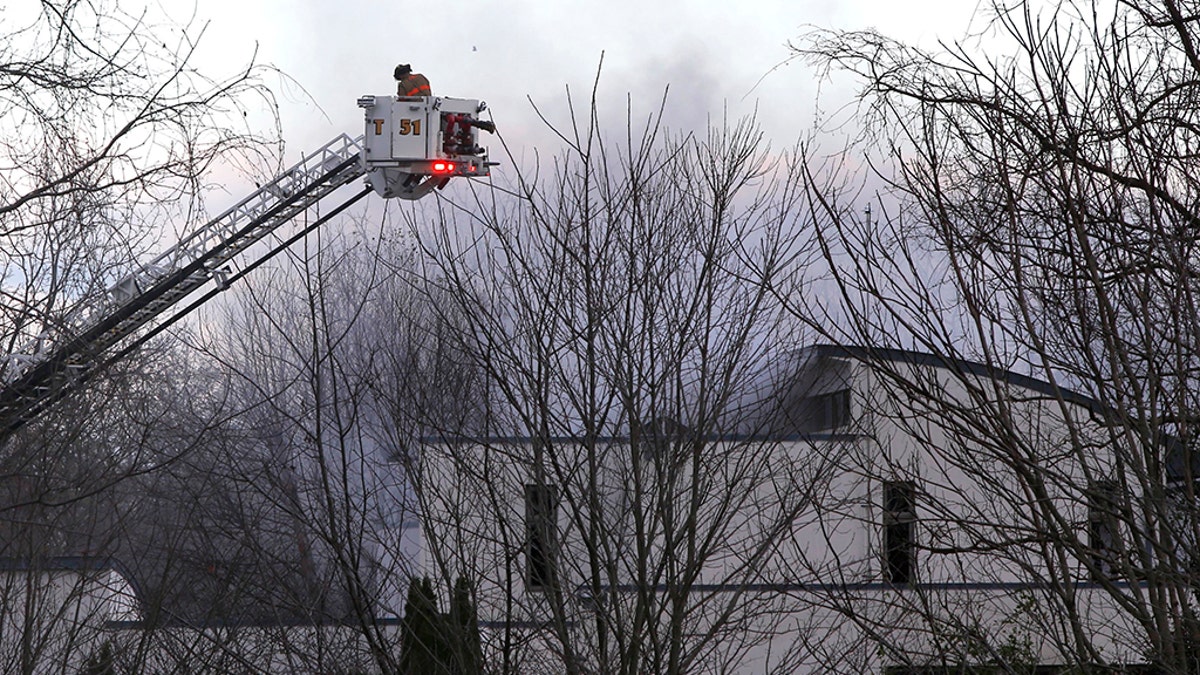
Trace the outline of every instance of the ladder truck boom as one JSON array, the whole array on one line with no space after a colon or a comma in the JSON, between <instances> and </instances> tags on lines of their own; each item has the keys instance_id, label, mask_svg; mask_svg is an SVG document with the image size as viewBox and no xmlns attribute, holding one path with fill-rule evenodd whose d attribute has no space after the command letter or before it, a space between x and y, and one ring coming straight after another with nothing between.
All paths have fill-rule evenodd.
<instances>
[{"instance_id":1,"label":"ladder truck boom","mask_svg":"<svg viewBox=\"0 0 1200 675\"><path fill-rule=\"evenodd\" d=\"M366 110L365 135L353 139L342 133L144 265L113 284L97 301L76 306L66 316L59 336L42 336L7 357L6 380L0 382L0 442L90 377L98 367L125 354L227 286L232 274L230 267L240 257L245 263L239 276L279 252L293 241L372 191L386 198L419 199L456 176L483 177L490 174L486 151L477 145L479 128L491 130L491 125L476 118L487 106L475 100L428 97L413 98L364 96L357 103ZM266 251L253 246L338 189L365 175L367 187L295 237ZM178 308L180 301L207 287L211 292L184 309ZM110 352L120 343L135 342L114 356Z\"/></svg>"}]
</instances>

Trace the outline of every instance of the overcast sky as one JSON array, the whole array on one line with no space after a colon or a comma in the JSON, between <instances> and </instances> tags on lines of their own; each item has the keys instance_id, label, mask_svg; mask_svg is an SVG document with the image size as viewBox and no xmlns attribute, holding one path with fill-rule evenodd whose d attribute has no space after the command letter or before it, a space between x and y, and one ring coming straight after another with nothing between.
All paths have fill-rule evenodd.
<instances>
[{"instance_id":1,"label":"overcast sky","mask_svg":"<svg viewBox=\"0 0 1200 675\"><path fill-rule=\"evenodd\" d=\"M354 102L359 95L393 93L392 69L398 63L408 63L430 78L434 94L485 99L508 144L520 154L536 146L544 154L559 150L529 104L530 98L558 121L564 119L565 89L569 86L578 100L586 102L602 53L605 62L599 88L609 123L621 125L625 95L632 94L635 112L643 116L654 109L665 88L670 86L668 124L676 129L697 130L726 107L735 117L757 109L764 130L775 147L789 146L812 126L818 86L814 69L800 62L785 63L791 55L785 44L815 26L851 29L873 27L899 38L928 43L938 37L956 38L969 28L974 2L941 2L938 9L913 10L916 5L878 0L727 0L720 2L609 0L470 0L446 3L361 0L196 0L196 22L208 24L201 51L202 63L228 69L257 53L258 61L275 66L295 80L295 86L270 83L279 90L289 162L341 132L362 134L362 117Z\"/></svg>"}]
</instances>

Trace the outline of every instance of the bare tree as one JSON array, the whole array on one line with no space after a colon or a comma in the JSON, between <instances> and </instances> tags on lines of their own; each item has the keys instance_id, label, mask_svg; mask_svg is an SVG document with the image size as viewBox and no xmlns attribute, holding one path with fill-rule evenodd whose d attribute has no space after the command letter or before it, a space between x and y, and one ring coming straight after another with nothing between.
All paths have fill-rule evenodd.
<instances>
[{"instance_id":1,"label":"bare tree","mask_svg":"<svg viewBox=\"0 0 1200 675\"><path fill-rule=\"evenodd\" d=\"M210 349L232 379L238 414L230 424L239 438L228 458L237 465L229 489L239 500L236 516L260 523L243 532L243 540L257 550L248 558L225 545L221 554L231 560L255 561L239 578L258 581L262 586L293 589L290 597L275 597L276 621L337 628L341 634L353 635L354 657L377 672L396 672L399 655L396 625L408 579L415 571L401 539L406 514L401 476L393 474L389 458L402 449L386 443L404 435L379 426L375 412L374 393L408 378L408 361L389 332L396 319L377 326L382 307L404 309L408 301L389 292L403 289L391 279L403 266L389 246L384 256L379 237L370 242L345 233L318 237L277 264L273 274L246 285ZM320 668L343 667L348 653L321 644L319 631L311 639L288 640L282 633L269 648ZM392 260L392 272L379 267L384 258Z\"/></svg>"},{"instance_id":2,"label":"bare tree","mask_svg":"<svg viewBox=\"0 0 1200 675\"><path fill-rule=\"evenodd\" d=\"M278 273L253 285L231 325L234 346L216 349L242 390L240 425L279 435L248 449L267 468L245 486L288 515L309 540L314 588L339 601L325 609L359 634L374 667L388 673L404 668L392 623L413 574L432 576L439 610L453 612L468 589L479 611L488 670L519 673L542 667L580 672L677 672L734 667L776 636L789 599L748 589L772 572L776 542L827 479L823 462L794 457L755 401L777 383L778 359L797 339L770 291L798 261L792 244L799 196L792 154L771 154L751 120L715 127L702 137L671 135L653 119L623 145L609 144L592 117L549 176L529 179L518 198L480 191L471 219L457 220L461 205L444 198L434 209L405 211L412 237L333 238L295 255ZM421 547L413 549L406 527L419 519ZM447 669L472 667L469 648ZM291 473L290 489L268 479Z\"/></svg>"},{"instance_id":3,"label":"bare tree","mask_svg":"<svg viewBox=\"0 0 1200 675\"><path fill-rule=\"evenodd\" d=\"M590 115L574 117L561 131L567 149L544 174L524 177L518 204L484 191L468 211L443 202L431 228L417 215L412 221L431 271L424 274L445 322L455 328L486 405L483 428L430 426L419 453L406 457L422 513L427 555L445 589L460 575L475 584L488 661L498 673L545 669L572 672L684 672L731 669L773 636L780 598L746 591L766 571L776 537L806 505L822 478L818 466L799 461L780 473L780 442L759 437L744 405L765 369L797 339L769 291L797 261L792 244L798 204L792 155L771 153L752 120L716 125L701 136L669 133L654 114L616 141L604 134L594 106ZM392 413L401 418L414 410L398 400Z\"/></svg>"},{"instance_id":4,"label":"bare tree","mask_svg":"<svg viewBox=\"0 0 1200 675\"><path fill-rule=\"evenodd\" d=\"M0 37L0 194L0 384L7 384L42 354L76 334L81 308L97 298L165 235L185 229L203 216L204 176L223 162L234 169L269 159L269 139L248 129L246 113L271 100L255 64L216 79L197 70L194 61L204 27L178 23L152 9L129 10L119 2L48 0L7 9ZM4 532L5 591L0 602L9 618L23 617L24 624L4 633L5 670L29 672L72 671L97 643L96 627L105 614L87 607L96 596L95 576L113 571L116 559L131 562L121 570L135 577L153 567L142 565L156 520L151 478L179 469L206 442L225 414L221 386L191 390L192 381L212 383L210 373L161 340L107 373L106 378L45 415L0 446L0 527ZM142 589L153 596L161 585L148 574ZM70 575L79 582L71 592L62 591Z\"/></svg>"},{"instance_id":5,"label":"bare tree","mask_svg":"<svg viewBox=\"0 0 1200 675\"><path fill-rule=\"evenodd\" d=\"M872 32L814 32L796 47L798 54L832 69L849 71L861 85L862 135L851 151L871 163L866 185L882 185L869 205L858 199L860 187L833 171L808 171L807 186L835 312L815 312L793 296L794 309L834 342L915 349L939 355L948 363L974 362L999 377L1012 371L1050 383L1043 396L1063 428L1054 431L1025 414L1009 388L949 368L968 395L952 406L945 403L945 385L921 380L881 359L869 359L881 380L917 402L929 414L906 423L916 434L930 420L950 433L932 455L970 478L923 495L925 512L944 521L943 536L928 541L930 555L946 561L986 546L1000 565L1013 564L1039 609L1032 635L1053 642L1053 659L1088 671L1122 661L1148 661L1165 673L1197 673L1196 517L1194 443L1197 400L1196 206L1200 192L1194 169L1200 74L1196 9L1184 2L990 2L985 27L977 37L928 53ZM956 659L1005 663L1002 636L973 629L944 606L918 620L930 633L960 638ZM900 475L937 482L895 465L878 469L879 481ZM1097 611L1120 629L1095 631Z\"/></svg>"},{"instance_id":6,"label":"bare tree","mask_svg":"<svg viewBox=\"0 0 1200 675\"><path fill-rule=\"evenodd\" d=\"M0 44L0 103L3 107L0 184L0 278L4 282L0 313L0 334L4 354L15 354L0 363L0 377L6 378L37 350L37 341L57 341L71 336L72 307L100 293L166 230L184 227L200 215L202 177L219 160L234 160L233 150L257 152L267 140L247 130L242 116L258 102L269 102L269 93L258 84L255 64L224 79L213 79L197 71L192 61L203 29L174 23L147 10L131 15L118 3L46 0L27 16L14 12ZM258 155L242 154L243 161Z\"/></svg>"}]
</instances>

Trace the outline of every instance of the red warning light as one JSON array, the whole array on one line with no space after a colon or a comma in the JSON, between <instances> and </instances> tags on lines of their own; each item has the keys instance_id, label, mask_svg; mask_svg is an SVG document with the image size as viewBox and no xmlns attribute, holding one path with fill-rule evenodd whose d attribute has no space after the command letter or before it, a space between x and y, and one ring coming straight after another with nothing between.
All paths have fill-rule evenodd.
<instances>
[{"instance_id":1,"label":"red warning light","mask_svg":"<svg viewBox=\"0 0 1200 675\"><path fill-rule=\"evenodd\" d=\"M432 167L433 173L446 173L453 172L457 166L452 162L438 161L433 163Z\"/></svg>"}]
</instances>

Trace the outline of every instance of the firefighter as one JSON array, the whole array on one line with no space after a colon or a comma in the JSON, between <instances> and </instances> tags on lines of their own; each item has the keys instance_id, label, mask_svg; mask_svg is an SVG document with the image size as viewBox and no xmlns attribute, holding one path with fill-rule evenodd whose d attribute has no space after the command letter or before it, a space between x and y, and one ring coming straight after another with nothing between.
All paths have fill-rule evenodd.
<instances>
[{"instance_id":1,"label":"firefighter","mask_svg":"<svg viewBox=\"0 0 1200 675\"><path fill-rule=\"evenodd\" d=\"M411 66L407 64L400 64L395 68L394 77L397 81L397 96L404 97L423 97L431 95L430 83L424 75L412 72Z\"/></svg>"}]
</instances>

